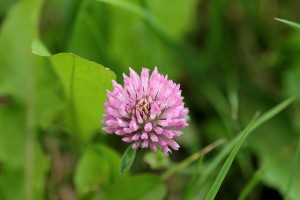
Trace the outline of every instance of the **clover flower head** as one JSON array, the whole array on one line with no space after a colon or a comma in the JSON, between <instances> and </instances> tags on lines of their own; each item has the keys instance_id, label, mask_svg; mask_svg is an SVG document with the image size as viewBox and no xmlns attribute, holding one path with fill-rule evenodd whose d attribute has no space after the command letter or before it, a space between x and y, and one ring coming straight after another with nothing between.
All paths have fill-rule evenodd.
<instances>
[{"instance_id":1,"label":"clover flower head","mask_svg":"<svg viewBox=\"0 0 300 200\"><path fill-rule=\"evenodd\" d=\"M188 112L188 109L184 107L183 98L181 95L180 85L175 83L166 76L159 74L156 67L149 78L149 69L143 68L140 77L135 71L130 68L130 75L129 77L123 74L124 80L124 87L114 81L113 82L113 92L107 91L108 100L105 104L105 109L106 113L103 115L105 119L103 122L104 126L103 130L109 133L113 133L122 137L123 142L133 143L132 147L133 149L144 148L149 148L154 151L156 151L158 146L166 155L171 151L169 147L175 150L179 150L179 146L173 139L173 138L182 134L182 132L178 129L188 126L188 124L185 118Z\"/></svg>"}]
</instances>

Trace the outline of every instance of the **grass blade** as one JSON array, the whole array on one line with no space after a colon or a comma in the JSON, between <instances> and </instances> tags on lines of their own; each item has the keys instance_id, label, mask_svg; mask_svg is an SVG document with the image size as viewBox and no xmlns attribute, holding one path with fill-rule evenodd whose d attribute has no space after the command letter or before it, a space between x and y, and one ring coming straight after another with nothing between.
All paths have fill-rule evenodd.
<instances>
[{"instance_id":1,"label":"grass blade","mask_svg":"<svg viewBox=\"0 0 300 200\"><path fill-rule=\"evenodd\" d=\"M226 175L229 170L234 159L241 146L248 135L251 131L251 129L253 126L259 115L257 112L251 121L241 134L241 136L240 138L235 145L231 152L229 156L222 167L215 181L209 191L205 199L206 200L214 200L217 193Z\"/></svg>"},{"instance_id":2,"label":"grass blade","mask_svg":"<svg viewBox=\"0 0 300 200\"><path fill-rule=\"evenodd\" d=\"M201 186L207 179L222 161L225 157L226 156L228 155L230 151L237 142L239 139L241 135L239 135L237 136L229 142L226 145L220 152L213 160L213 161L208 164L205 168L203 168L201 177L200 178L197 182L195 188L200 188Z\"/></svg>"},{"instance_id":3,"label":"grass blade","mask_svg":"<svg viewBox=\"0 0 300 200\"><path fill-rule=\"evenodd\" d=\"M298 23L283 19L277 18L274 19L285 24L295 29L300 30L300 24L298 24Z\"/></svg>"},{"instance_id":4,"label":"grass blade","mask_svg":"<svg viewBox=\"0 0 300 200\"><path fill-rule=\"evenodd\" d=\"M253 126L251 130L252 131L262 124L270 119L276 115L292 103L296 98L295 96L292 96L290 97L267 112L260 117Z\"/></svg>"},{"instance_id":5,"label":"grass blade","mask_svg":"<svg viewBox=\"0 0 300 200\"><path fill-rule=\"evenodd\" d=\"M292 96L275 107L260 117L258 119L258 115L256 114L246 128L242 131L241 136L238 141L233 148L229 156L222 167L217 177L209 191L205 199L206 200L211 200L215 199L215 197L224 179L230 168L235 157L242 145L248 135L259 126L265 122L273 117L289 105L295 100L295 96Z\"/></svg>"}]
</instances>

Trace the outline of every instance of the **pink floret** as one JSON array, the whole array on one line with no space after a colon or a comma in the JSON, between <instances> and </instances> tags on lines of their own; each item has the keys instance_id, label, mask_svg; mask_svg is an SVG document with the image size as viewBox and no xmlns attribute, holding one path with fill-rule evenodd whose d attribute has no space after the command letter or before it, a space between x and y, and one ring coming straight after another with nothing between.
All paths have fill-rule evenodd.
<instances>
[{"instance_id":1,"label":"pink floret","mask_svg":"<svg viewBox=\"0 0 300 200\"><path fill-rule=\"evenodd\" d=\"M158 146L161 151L167 154L171 151L169 147L175 150L179 149L179 144L174 141L173 138L182 134L182 133L179 129L188 126L186 119L186 115L188 114L188 109L184 107L183 97L181 95L180 85L176 84L165 76L159 74L156 67L149 78L149 69L143 68L140 77L135 71L130 68L130 75L129 77L123 74L124 80L124 87L114 81L113 82L113 92L107 91L108 101L104 103L106 113L102 116L106 119L103 122L104 126L103 130L109 133L113 133L122 137L123 142L133 142L132 148L136 149L141 148L149 148L154 151L156 151Z\"/></svg>"}]
</instances>

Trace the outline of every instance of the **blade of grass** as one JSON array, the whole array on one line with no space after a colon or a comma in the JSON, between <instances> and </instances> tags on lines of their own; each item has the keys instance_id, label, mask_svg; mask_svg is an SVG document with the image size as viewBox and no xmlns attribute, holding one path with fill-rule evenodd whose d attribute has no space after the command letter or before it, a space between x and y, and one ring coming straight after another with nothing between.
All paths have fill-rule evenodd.
<instances>
[{"instance_id":1,"label":"blade of grass","mask_svg":"<svg viewBox=\"0 0 300 200\"><path fill-rule=\"evenodd\" d=\"M242 145L248 135L259 126L265 122L273 117L289 105L295 100L295 96L292 96L270 110L260 117L258 119L258 115L256 114L246 128L242 131L241 136L237 143L236 144L233 148L229 156L222 167L217 177L209 191L205 199L206 200L211 200L215 199L215 197L225 177L228 172L235 157Z\"/></svg>"},{"instance_id":2,"label":"blade of grass","mask_svg":"<svg viewBox=\"0 0 300 200\"><path fill-rule=\"evenodd\" d=\"M287 25L295 29L300 30L300 24L298 24L298 23L283 19L278 18L274 18L274 19Z\"/></svg>"},{"instance_id":3,"label":"blade of grass","mask_svg":"<svg viewBox=\"0 0 300 200\"><path fill-rule=\"evenodd\" d=\"M230 151L233 147L240 139L242 135L240 134L236 135L231 141L227 143L225 147L221 150L219 154L215 157L213 159L208 165L203 168L201 176L194 187L196 189L192 192L196 192L198 190L197 188L202 188L202 184L204 184L208 178L216 169L225 157L226 156L228 155Z\"/></svg>"},{"instance_id":4,"label":"blade of grass","mask_svg":"<svg viewBox=\"0 0 300 200\"><path fill-rule=\"evenodd\" d=\"M209 152L218 146L224 143L225 142L224 139L220 139L207 146L201 150L195 153L183 161L177 164L171 168L163 174L162 174L161 178L164 180L166 180L174 174L179 171L185 168L193 162Z\"/></svg>"},{"instance_id":5,"label":"blade of grass","mask_svg":"<svg viewBox=\"0 0 300 200\"><path fill-rule=\"evenodd\" d=\"M254 125L251 130L252 131L258 127L263 123L270 119L276 115L292 103L296 98L295 96L292 96L287 99L270 110L264 114L258 119Z\"/></svg>"},{"instance_id":6,"label":"blade of grass","mask_svg":"<svg viewBox=\"0 0 300 200\"><path fill-rule=\"evenodd\" d=\"M197 182L195 186L195 188L200 188L202 185L217 167L222 161L229 153L232 148L237 142L241 136L242 135L237 135L236 137L226 144L226 146L222 148L222 149L218 155L204 168L203 167L202 173L200 178Z\"/></svg>"},{"instance_id":7,"label":"blade of grass","mask_svg":"<svg viewBox=\"0 0 300 200\"><path fill-rule=\"evenodd\" d=\"M215 199L215 197L226 175L229 170L232 163L236 155L244 141L250 132L252 127L257 119L259 115L259 113L256 113L253 118L245 129L242 131L240 139L237 142L233 148L229 156L222 167L217 177L209 191L205 199L206 200L211 200Z\"/></svg>"},{"instance_id":8,"label":"blade of grass","mask_svg":"<svg viewBox=\"0 0 300 200\"><path fill-rule=\"evenodd\" d=\"M215 84L208 84L204 85L205 89L202 90L205 94L207 98L211 101L213 106L219 115L220 119L221 119L226 130L225 135L226 133L228 138L231 138L235 135L232 133L235 133L241 130L239 122L233 118L228 117L228 113L235 113L235 115L237 119L238 105L238 101L237 86L238 88L237 78L235 78L235 75L229 73L228 75L230 80L227 80L228 94L229 98L226 98L226 97ZM245 155L241 154L239 154L237 158L238 163L241 169L243 174L247 176L248 173L252 171L252 170L248 168L252 166L248 164L250 162L249 159L243 159L242 155L245 158L249 158ZM231 100L230 98L230 94L232 98ZM229 103L228 105L228 101L229 99Z\"/></svg>"}]
</instances>

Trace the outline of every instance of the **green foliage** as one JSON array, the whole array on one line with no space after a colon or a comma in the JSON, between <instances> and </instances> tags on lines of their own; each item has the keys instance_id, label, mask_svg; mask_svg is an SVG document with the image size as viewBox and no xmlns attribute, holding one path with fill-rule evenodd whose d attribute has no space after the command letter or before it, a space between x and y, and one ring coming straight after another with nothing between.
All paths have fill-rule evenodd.
<instances>
[{"instance_id":1,"label":"green foliage","mask_svg":"<svg viewBox=\"0 0 300 200\"><path fill-rule=\"evenodd\" d=\"M149 165L151 169L156 170L168 167L170 166L170 162L169 158L165 156L165 154L159 151L153 152L152 151L145 154L145 155L143 160Z\"/></svg>"},{"instance_id":2,"label":"green foliage","mask_svg":"<svg viewBox=\"0 0 300 200\"><path fill-rule=\"evenodd\" d=\"M120 163L120 174L121 176L124 175L125 172L129 170L135 158L136 154L136 150L132 149L132 145L129 145L122 156Z\"/></svg>"},{"instance_id":3,"label":"green foliage","mask_svg":"<svg viewBox=\"0 0 300 200\"><path fill-rule=\"evenodd\" d=\"M129 65L130 66L137 70L142 66L152 69L159 64L160 71L175 76L179 73L176 69L179 59L172 55L178 52L173 52L173 46L182 38L184 33L190 29L193 19L191 10L193 10L197 0L179 1L164 1L162 6L161 1L149 1L146 3L139 3L143 1L136 0L132 1L104 0L96 0L99 2L111 5L111 12L113 13L111 17L111 26L109 27L111 31L110 40L110 48L112 48L115 56L120 64L119 64L123 71L127 70ZM173 8L173 12L164 12L164 8L170 6L171 4ZM177 13L179 8L182 8L178 19L174 20L174 13ZM136 40L136 37L142 38L142 40ZM139 57L134 56L139 52ZM167 70L169 65L171 70ZM123 31L125 30L132 30L130 31Z\"/></svg>"},{"instance_id":4,"label":"green foliage","mask_svg":"<svg viewBox=\"0 0 300 200\"><path fill-rule=\"evenodd\" d=\"M37 127L48 119L49 115L56 110L59 104L59 99L54 94L56 82L55 76L47 64L41 59L36 57L30 53L30 44L37 34L36 30L38 18L42 4L41 1L36 0L31 3L27 1L22 1L13 6L1 28L0 41L0 61L1 65L0 70L0 95L6 98L5 104L0 106L0 161L1 165L0 180L0 199L41 199L44 192L43 184L45 180L45 174L49 167L49 161L42 150L37 137ZM53 98L45 98L45 96L53 96ZM15 30L22 30L22 35L21 33Z\"/></svg>"},{"instance_id":5,"label":"green foliage","mask_svg":"<svg viewBox=\"0 0 300 200\"><path fill-rule=\"evenodd\" d=\"M111 81L115 79L115 74L111 71L98 64L79 57L73 54L65 53L61 53L49 57L54 70L62 83L66 100L66 110L65 123L66 127L70 129L71 132L78 134L87 141L99 128L99 120L104 112L104 103L106 99L105 91L111 87ZM34 52L42 56L46 56L49 55L48 51L42 46L40 42L35 41L32 46Z\"/></svg>"},{"instance_id":6,"label":"green foliage","mask_svg":"<svg viewBox=\"0 0 300 200\"><path fill-rule=\"evenodd\" d=\"M73 0L28 0L16 1L0 0L0 200L26 199L129 199L204 199L207 194L209 199L263 199L275 194L286 199L295 199L299 197L300 173L299 163L300 147L299 132L300 102L298 98L288 109L275 116L291 102L292 98L270 112L266 112L270 107L288 96L299 96L300 64L300 34L289 27L299 30L298 1L275 2L271 0L232 1L229 5L223 0L206 1L196 0ZM190 111L190 126L183 130L184 134L177 138L181 148L168 157L160 152L126 149L126 145L115 135L103 134L101 121L106 99L106 90L112 90L112 79L122 83L122 73L128 74L129 65L139 72L143 66L152 69L157 65L159 70L181 85L185 103ZM238 135L256 110L265 113ZM221 138L226 138L226 143L204 156L211 145ZM255 134L248 134L255 129Z\"/></svg>"},{"instance_id":7,"label":"green foliage","mask_svg":"<svg viewBox=\"0 0 300 200\"><path fill-rule=\"evenodd\" d=\"M75 55L63 53L65 54L58 54L50 57L51 63L63 86L66 100L66 126L73 132L79 134L85 139L90 139L93 133L97 131L100 125L99 121L104 113L104 102L106 99L106 90L112 87L111 81L115 78L115 74L111 71L98 64L81 58Z\"/></svg>"},{"instance_id":8,"label":"green foliage","mask_svg":"<svg viewBox=\"0 0 300 200\"><path fill-rule=\"evenodd\" d=\"M260 117L258 119L258 115L254 116L254 117L248 125L242 132L239 137L236 144L233 148L228 158L225 162L214 183L208 193L205 199L207 200L211 200L215 199L215 197L225 177L229 170L236 155L244 142L246 138L252 131L265 122L273 117L289 105L295 100L295 97L291 97L280 104L266 113Z\"/></svg>"},{"instance_id":9,"label":"green foliage","mask_svg":"<svg viewBox=\"0 0 300 200\"><path fill-rule=\"evenodd\" d=\"M118 181L111 185L107 187L105 187L96 194L93 199L96 200L104 199L117 200L122 199L126 200L137 199L149 200L154 199L160 200L163 199L166 193L166 189L162 181L158 178L154 176L150 175L137 175L139 176L127 177L123 177Z\"/></svg>"},{"instance_id":10,"label":"green foliage","mask_svg":"<svg viewBox=\"0 0 300 200\"><path fill-rule=\"evenodd\" d=\"M83 153L78 163L77 168L75 174L74 181L78 192L81 196L88 192L92 191L100 187L113 183L119 176L119 171L118 167L120 162L120 158L119 154L107 146L103 145L99 145L95 146L92 146L86 149Z\"/></svg>"}]
</instances>

